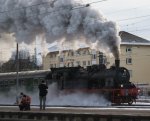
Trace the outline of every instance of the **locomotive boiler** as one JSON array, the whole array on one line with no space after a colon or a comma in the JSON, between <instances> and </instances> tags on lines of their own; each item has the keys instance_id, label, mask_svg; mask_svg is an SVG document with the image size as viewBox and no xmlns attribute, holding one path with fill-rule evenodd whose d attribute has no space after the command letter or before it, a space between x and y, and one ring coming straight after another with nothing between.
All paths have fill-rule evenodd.
<instances>
[{"instance_id":1,"label":"locomotive boiler","mask_svg":"<svg viewBox=\"0 0 150 121\"><path fill-rule=\"evenodd\" d=\"M51 68L51 74L50 79L57 83L60 90L64 90L68 92L81 91L87 92L90 93L97 93L105 96L105 98L106 98L113 103L121 104L122 103L127 103L130 105L136 100L138 93L139 89L131 82L130 81L130 75L128 69L127 69L124 67L120 67L120 62L119 60L115 60L115 66L108 68L103 64L88 66L86 69L82 67L67 67L55 68Z\"/></svg>"}]
</instances>

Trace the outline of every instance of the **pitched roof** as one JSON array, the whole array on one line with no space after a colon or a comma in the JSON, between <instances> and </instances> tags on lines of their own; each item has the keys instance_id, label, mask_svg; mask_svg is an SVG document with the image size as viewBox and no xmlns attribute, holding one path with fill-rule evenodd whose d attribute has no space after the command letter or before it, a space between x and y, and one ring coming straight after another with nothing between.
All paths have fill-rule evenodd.
<instances>
[{"instance_id":1,"label":"pitched roof","mask_svg":"<svg viewBox=\"0 0 150 121\"><path fill-rule=\"evenodd\" d=\"M119 34L121 38L122 42L128 42L141 43L150 43L150 41L147 40L138 36L132 34L124 31L120 31Z\"/></svg>"}]
</instances>

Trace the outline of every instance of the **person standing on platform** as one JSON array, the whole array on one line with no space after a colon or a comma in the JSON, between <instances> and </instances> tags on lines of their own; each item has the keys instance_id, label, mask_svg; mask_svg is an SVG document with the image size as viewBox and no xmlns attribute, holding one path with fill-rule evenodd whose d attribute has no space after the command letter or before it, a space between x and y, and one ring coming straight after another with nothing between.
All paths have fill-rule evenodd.
<instances>
[{"instance_id":1,"label":"person standing on platform","mask_svg":"<svg viewBox=\"0 0 150 121\"><path fill-rule=\"evenodd\" d=\"M43 79L41 84L39 84L38 89L39 87L39 92L40 106L40 110L43 110L41 109L45 110L46 96L48 92L47 88L48 90L48 87L45 81Z\"/></svg>"}]
</instances>

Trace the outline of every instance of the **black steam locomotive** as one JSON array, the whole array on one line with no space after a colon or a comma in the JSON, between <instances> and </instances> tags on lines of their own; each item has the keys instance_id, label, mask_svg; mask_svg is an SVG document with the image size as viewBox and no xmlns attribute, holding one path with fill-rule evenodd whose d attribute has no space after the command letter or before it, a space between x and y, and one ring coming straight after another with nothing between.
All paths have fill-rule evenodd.
<instances>
[{"instance_id":1,"label":"black steam locomotive","mask_svg":"<svg viewBox=\"0 0 150 121\"><path fill-rule=\"evenodd\" d=\"M82 67L69 67L55 68L51 68L51 76L49 76L52 81L53 79L53 82L57 82L58 86L58 87L60 90L64 90L67 92L81 91L93 93L103 94L107 99L113 103L118 103L118 104L122 103L126 103L131 104L136 100L138 93L139 89L132 83L128 80L130 80L130 76L129 72L126 68L122 67L119 66L120 61L119 60L115 60L115 65L108 69L106 67L104 64L90 66L85 69Z\"/></svg>"}]
</instances>

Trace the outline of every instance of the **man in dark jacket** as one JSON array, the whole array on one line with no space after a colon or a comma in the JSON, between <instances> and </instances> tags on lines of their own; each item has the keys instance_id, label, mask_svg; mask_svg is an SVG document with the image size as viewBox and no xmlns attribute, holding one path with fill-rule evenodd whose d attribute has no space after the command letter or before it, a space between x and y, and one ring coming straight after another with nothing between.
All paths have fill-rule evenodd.
<instances>
[{"instance_id":1,"label":"man in dark jacket","mask_svg":"<svg viewBox=\"0 0 150 121\"><path fill-rule=\"evenodd\" d=\"M47 96L48 90L47 92L48 87L45 82L44 79L40 85L39 83L38 89L39 87L39 91L40 105L40 110L43 110L41 109L45 110L46 94Z\"/></svg>"}]
</instances>

